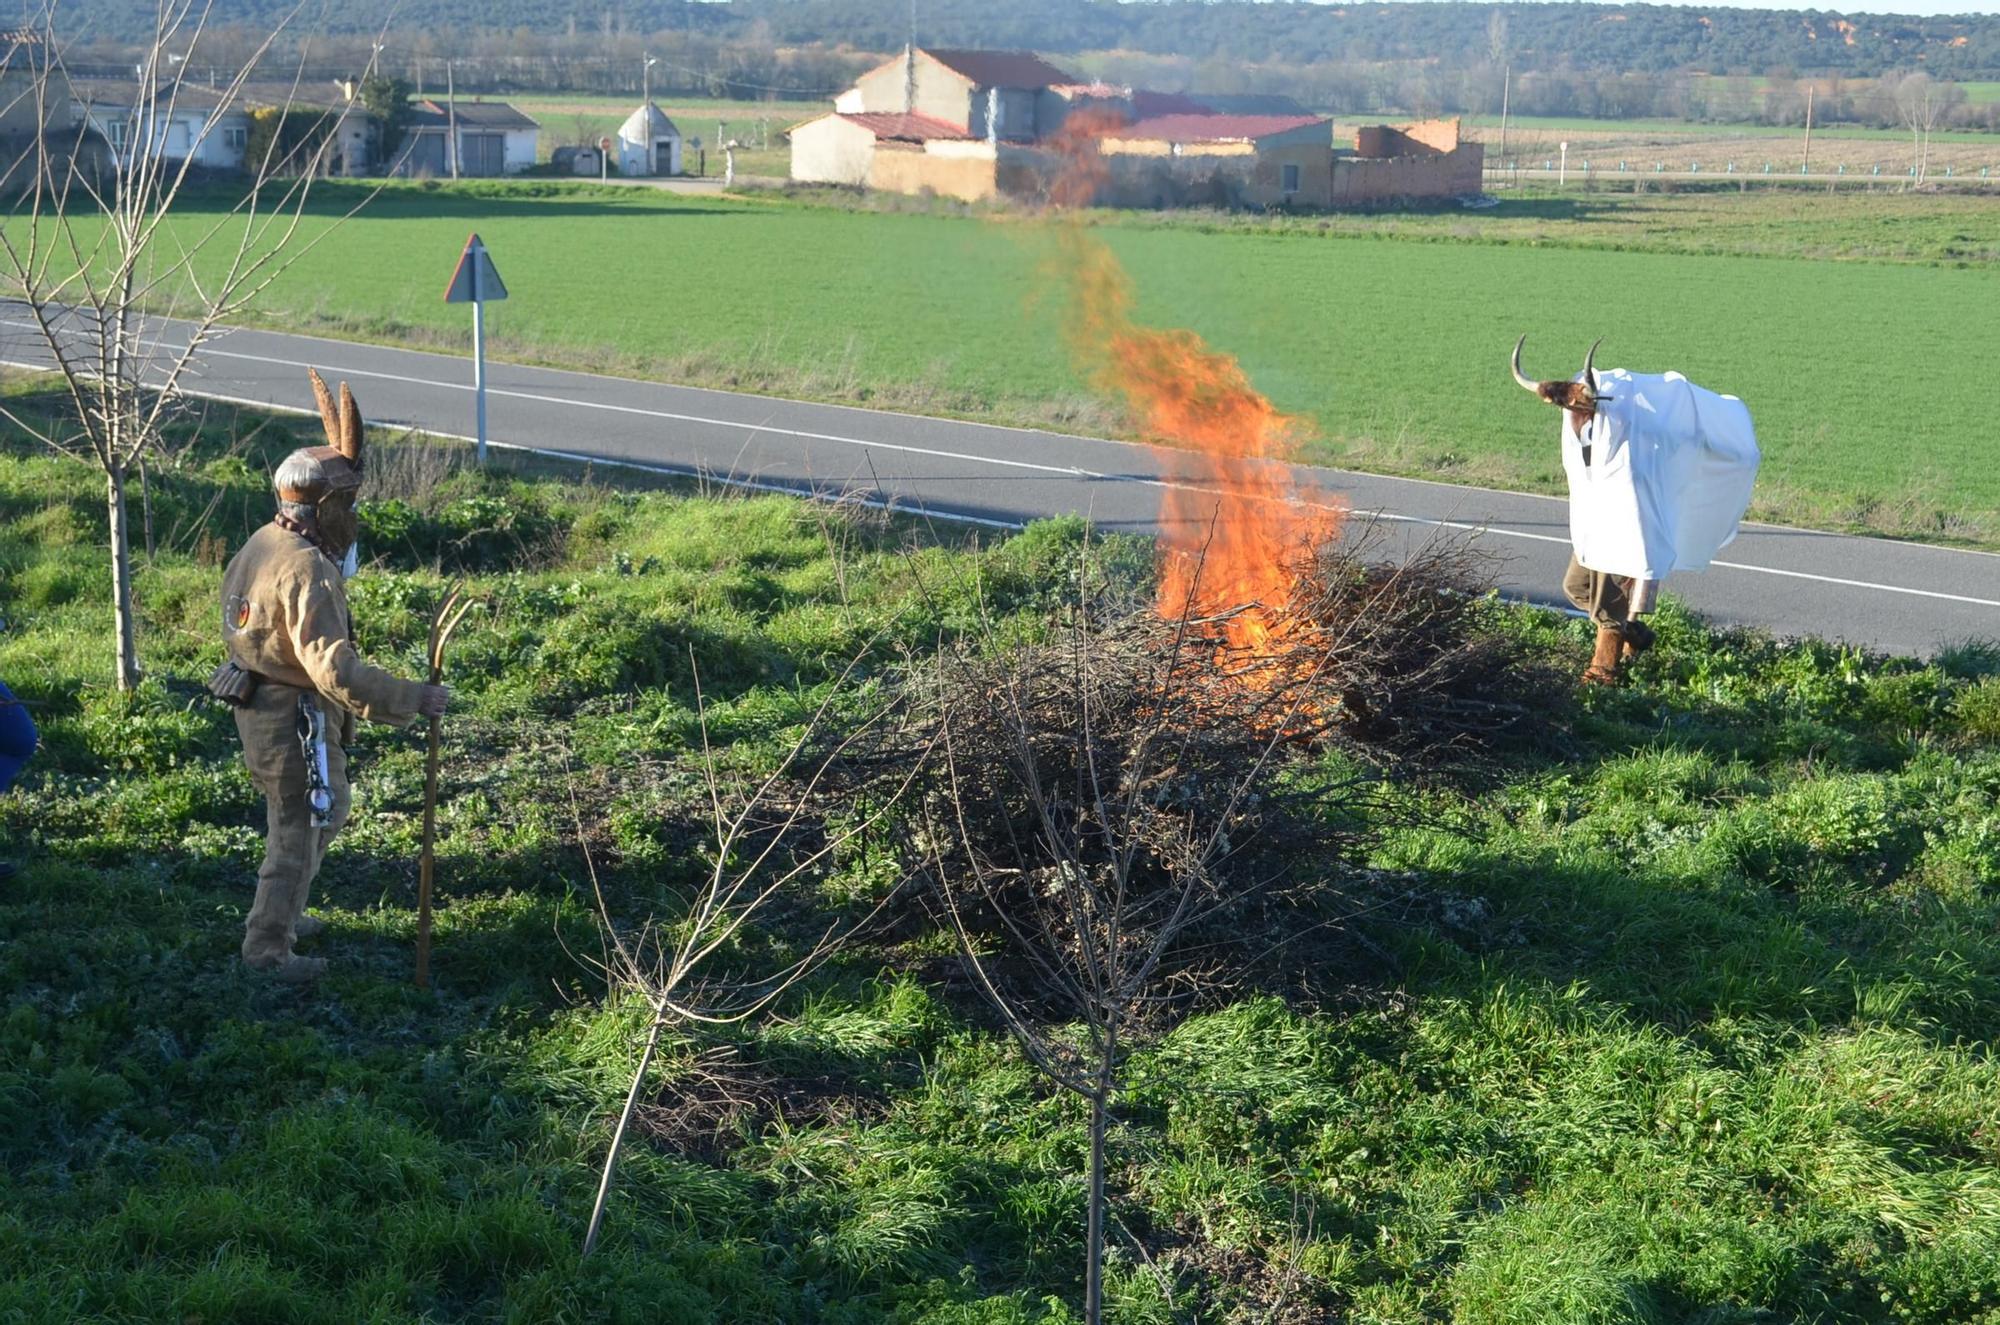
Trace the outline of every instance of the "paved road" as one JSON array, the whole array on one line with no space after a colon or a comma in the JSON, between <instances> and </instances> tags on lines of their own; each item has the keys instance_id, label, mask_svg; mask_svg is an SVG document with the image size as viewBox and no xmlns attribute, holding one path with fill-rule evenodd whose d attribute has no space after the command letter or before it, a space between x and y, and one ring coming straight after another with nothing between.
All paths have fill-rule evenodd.
<instances>
[{"instance_id":1,"label":"paved road","mask_svg":"<svg viewBox=\"0 0 2000 1325\"><path fill-rule=\"evenodd\" d=\"M1163 486L1178 486L1175 452L1141 445L503 364L489 364L489 435L496 444L541 453L710 476L751 487L844 494L937 518L1003 528L1055 513L1081 512L1108 530L1156 530ZM1667 588L1714 621L1763 626L1781 635L1816 634L1890 652L1925 654L1977 635L2000 639L2000 556L1751 524L1708 572L1675 576ZM473 429L471 367L464 358L259 331L233 331L203 350L188 386L200 395L309 411L306 365L352 384L371 422L461 437ZM1331 500L1379 518L1389 553L1429 538L1467 539L1495 559L1501 589L1534 601L1556 602L1568 548L1566 504L1559 499L1301 466L1299 479ZM0 305L0 361L31 367L41 361L33 330L18 308Z\"/></svg>"}]
</instances>

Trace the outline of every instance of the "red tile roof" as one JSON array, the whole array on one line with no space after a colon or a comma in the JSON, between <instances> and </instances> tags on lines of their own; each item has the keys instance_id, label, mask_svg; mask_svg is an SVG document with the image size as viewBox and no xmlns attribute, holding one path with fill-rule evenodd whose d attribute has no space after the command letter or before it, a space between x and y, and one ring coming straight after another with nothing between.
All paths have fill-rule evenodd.
<instances>
[{"instance_id":1,"label":"red tile roof","mask_svg":"<svg viewBox=\"0 0 2000 1325\"><path fill-rule=\"evenodd\" d=\"M1331 140L1330 121L1314 116L1275 116L1188 114L1171 114L1149 118L1115 132L1111 136L1123 139L1190 142L1250 141L1314 125L1328 125Z\"/></svg>"},{"instance_id":2,"label":"red tile roof","mask_svg":"<svg viewBox=\"0 0 2000 1325\"><path fill-rule=\"evenodd\" d=\"M991 87L1038 89L1079 82L1074 76L1025 51L998 51L926 48L919 50L978 86Z\"/></svg>"},{"instance_id":3,"label":"red tile roof","mask_svg":"<svg viewBox=\"0 0 2000 1325\"><path fill-rule=\"evenodd\" d=\"M838 118L859 125L879 138L916 141L944 139L964 140L970 137L965 128L923 114L885 113L841 113Z\"/></svg>"}]
</instances>

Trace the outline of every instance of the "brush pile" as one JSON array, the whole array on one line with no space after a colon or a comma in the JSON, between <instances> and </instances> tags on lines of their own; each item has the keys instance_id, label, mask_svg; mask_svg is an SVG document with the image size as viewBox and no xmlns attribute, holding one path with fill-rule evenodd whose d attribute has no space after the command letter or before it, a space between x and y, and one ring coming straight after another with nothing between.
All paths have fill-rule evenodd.
<instances>
[{"instance_id":1,"label":"brush pile","mask_svg":"<svg viewBox=\"0 0 2000 1325\"><path fill-rule=\"evenodd\" d=\"M1558 712L1561 680L1491 628L1472 560L1459 551L1428 551L1397 567L1370 566L1356 543L1316 548L1294 568L1294 599L1270 615L1276 627L1255 655L1230 643L1225 618L1165 619L1079 577L1082 589L1031 642L967 641L914 673L892 728L863 755L851 755L842 795L906 775L910 760L930 756L900 817L915 829L912 866L958 925L1018 953L1043 953L1016 986L1055 993L1107 957L1123 968L1169 970L1189 990L1240 981L1255 958L1321 908L1329 866L1367 844L1383 777L1460 770L1500 744L1548 732ZM1047 952L1050 934L1070 936L1059 952Z\"/></svg>"},{"instance_id":2,"label":"brush pile","mask_svg":"<svg viewBox=\"0 0 2000 1325\"><path fill-rule=\"evenodd\" d=\"M1262 694L1258 725L1278 724L1293 740L1339 748L1375 766L1400 774L1463 773L1478 770L1503 748L1539 744L1551 747L1560 737L1567 676L1518 638L1492 628L1488 563L1462 545L1432 545L1392 566L1370 556L1381 534L1376 526L1345 541L1322 544L1293 563L1291 599L1274 612L1270 643L1259 656L1221 659Z\"/></svg>"}]
</instances>

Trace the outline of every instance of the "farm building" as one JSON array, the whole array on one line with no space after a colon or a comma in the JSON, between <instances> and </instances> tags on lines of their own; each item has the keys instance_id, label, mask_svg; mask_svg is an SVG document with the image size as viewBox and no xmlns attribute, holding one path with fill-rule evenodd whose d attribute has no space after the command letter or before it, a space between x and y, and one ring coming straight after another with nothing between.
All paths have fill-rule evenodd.
<instances>
[{"instance_id":1,"label":"farm building","mask_svg":"<svg viewBox=\"0 0 2000 1325\"><path fill-rule=\"evenodd\" d=\"M849 185L916 194L925 190L973 202L996 195L1000 146L967 133L965 129L921 114L836 112L795 127L791 132L794 180Z\"/></svg>"},{"instance_id":2,"label":"farm building","mask_svg":"<svg viewBox=\"0 0 2000 1325\"><path fill-rule=\"evenodd\" d=\"M649 99L625 120L618 131L616 144L618 169L629 176L669 176L683 173L683 139L673 121Z\"/></svg>"},{"instance_id":3,"label":"farm building","mask_svg":"<svg viewBox=\"0 0 2000 1325\"><path fill-rule=\"evenodd\" d=\"M1200 205L1224 207L1321 206L1329 195L1333 156L1332 122L1319 117L1179 114L1152 118L1106 133L1098 147L1110 167L1100 202L1110 206L1157 207Z\"/></svg>"},{"instance_id":4,"label":"farm building","mask_svg":"<svg viewBox=\"0 0 2000 1325\"><path fill-rule=\"evenodd\" d=\"M41 37L32 31L0 31L0 176L22 188L36 168L47 168L50 179L67 179L73 166L81 179L93 181L109 177L114 167L107 139L83 118L81 107L68 97L37 98L35 87L42 64Z\"/></svg>"},{"instance_id":5,"label":"farm building","mask_svg":"<svg viewBox=\"0 0 2000 1325\"><path fill-rule=\"evenodd\" d=\"M834 101L836 114L913 114L954 126L966 137L1028 143L1047 136L1059 127L1062 107L1052 88L1079 83L1076 78L1030 53L1015 51L982 51L915 48L867 73Z\"/></svg>"},{"instance_id":6,"label":"farm building","mask_svg":"<svg viewBox=\"0 0 2000 1325\"><path fill-rule=\"evenodd\" d=\"M1231 102L1274 111L1224 111L1198 98L1100 82L1081 82L1029 52L913 49L865 74L836 99L832 111L790 130L793 180L976 200L1002 195L1043 198L1061 163L1050 141L1066 129L1090 133L1109 168L1098 199L1106 205L1132 207L1197 206L1322 209L1474 194L1482 188L1483 147L1461 142L1456 119L1361 128L1354 149L1336 149L1332 121L1297 109L1283 98L1236 98Z\"/></svg>"},{"instance_id":7,"label":"farm building","mask_svg":"<svg viewBox=\"0 0 2000 1325\"><path fill-rule=\"evenodd\" d=\"M1328 207L1365 206L1408 200L1433 200L1477 195L1484 187L1484 145L1462 139L1458 118L1416 122L1393 127L1382 125L1356 127L1353 151L1335 151L1328 195L1311 205Z\"/></svg>"},{"instance_id":8,"label":"farm building","mask_svg":"<svg viewBox=\"0 0 2000 1325\"><path fill-rule=\"evenodd\" d=\"M1003 193L1038 193L1053 166L1035 147L1061 131L1073 113L1090 109L1120 119L1205 112L1206 107L1191 98L1083 81L1028 52L914 48L869 72L836 99L832 112L791 129L792 177L800 182L831 183L910 193L926 192L975 201Z\"/></svg>"},{"instance_id":9,"label":"farm building","mask_svg":"<svg viewBox=\"0 0 2000 1325\"><path fill-rule=\"evenodd\" d=\"M402 144L398 148L392 173L405 176L448 177L453 175L454 132L456 137L456 174L463 177L494 177L524 172L536 163L540 128L539 123L507 103L478 101L440 103L434 100L416 102Z\"/></svg>"},{"instance_id":10,"label":"farm building","mask_svg":"<svg viewBox=\"0 0 2000 1325\"><path fill-rule=\"evenodd\" d=\"M328 87L295 85L288 82L247 83L232 91L187 81L160 83L147 98L137 79L71 79L72 114L104 139L114 160L129 163L143 156L225 171L244 170L254 118L276 114L330 119L331 147L318 168L332 176L362 176L374 166L375 144L370 119L358 109L353 82L337 82Z\"/></svg>"},{"instance_id":11,"label":"farm building","mask_svg":"<svg viewBox=\"0 0 2000 1325\"><path fill-rule=\"evenodd\" d=\"M183 161L218 169L236 169L242 167L250 120L248 108L241 103L222 110L218 93L192 84L163 83L148 100L137 80L76 79L71 84L73 113L106 141L117 160L127 163L141 158Z\"/></svg>"}]
</instances>

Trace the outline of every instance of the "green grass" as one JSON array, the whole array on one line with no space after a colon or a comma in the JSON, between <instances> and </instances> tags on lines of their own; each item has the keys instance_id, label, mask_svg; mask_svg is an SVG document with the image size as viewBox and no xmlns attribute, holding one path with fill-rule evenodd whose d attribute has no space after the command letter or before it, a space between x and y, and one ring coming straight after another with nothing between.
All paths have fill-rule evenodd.
<instances>
[{"instance_id":1,"label":"green grass","mask_svg":"<svg viewBox=\"0 0 2000 1325\"><path fill-rule=\"evenodd\" d=\"M1148 322L1191 327L1241 360L1259 386L1321 434L1308 453L1325 462L1544 491L1560 484L1551 423L1504 375L1514 336L1529 333L1532 371L1565 374L1598 334L1610 364L1679 371L1750 401L1766 456L1756 515L1811 525L2000 544L2000 469L1985 463L1985 367L2000 357L1998 212L1979 199L1778 193L1524 197L1487 211L1312 219L1104 217L1097 231L1130 269ZM360 218L333 231L261 300L260 315L274 325L457 348L468 340L467 318L435 296L469 228L481 230L514 294L488 314L493 353L618 373L1091 430L1119 428L1077 378L1064 343L1064 285L1049 275L1047 233L1033 226L789 204L752 197L710 200L564 186L390 187Z\"/></svg>"},{"instance_id":2,"label":"green grass","mask_svg":"<svg viewBox=\"0 0 2000 1325\"><path fill-rule=\"evenodd\" d=\"M27 870L0 892L0 1320L1069 1323L1077 1293L1083 1117L1039 1085L923 933L852 954L770 1020L730 1037L743 1057L835 1097L688 1154L641 1132L628 1156L601 1253L581 1264L575 1251L641 1018L603 999L569 792L578 793L608 894L623 913L667 904L698 863L689 650L704 677L724 766L756 769L820 694L832 666L875 633L916 651L967 622L974 604L1032 614L1079 549L1075 522L1041 526L989 550L905 544L902 530L777 500L608 491L550 471L453 475L366 510L373 566L353 587L362 648L408 671L448 561L487 603L455 644L442 809L437 992L408 986L422 746L417 734L365 729L356 757L358 812L319 888L336 972L311 994L251 982L232 963L262 822L225 717L189 696L212 661L216 569L186 554L188 523L219 495L212 534L231 545L267 510L260 478L294 420L229 456L233 424L218 415L185 464L159 477L155 523L183 537L138 571L148 683L129 700L109 691L97 489L88 471L6 440L0 459L0 674L33 705L48 746L0 811L0 836ZM1516 757L1484 790L1385 786L1379 846L1363 872L1339 876L1338 923L1291 1002L1251 995L1193 1018L1137 1061L1114 1141L1122 1217L1168 1282L1119 1253L1111 1288L1117 1322L1265 1321L1276 1304L1360 1322L1851 1321L1991 1324L2000 1278L2000 1086L1990 1042L2000 999L2000 652L1974 644L1930 666L1707 630L1670 607L1632 688L1579 700L1571 754L1553 765ZM1561 617L1495 608L1492 621L1580 669L1583 631ZM655 1087L671 1101L687 1065L676 1044Z\"/></svg>"}]
</instances>

